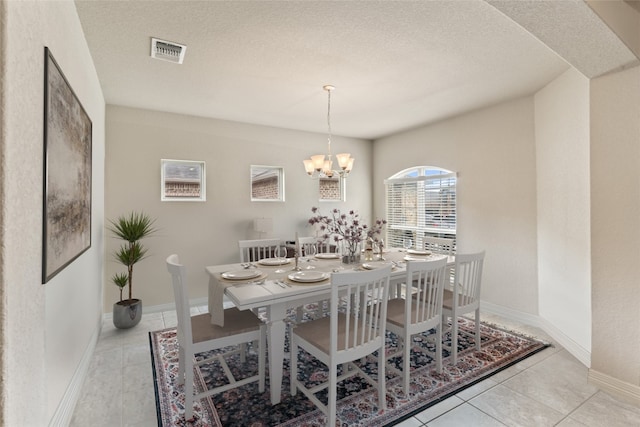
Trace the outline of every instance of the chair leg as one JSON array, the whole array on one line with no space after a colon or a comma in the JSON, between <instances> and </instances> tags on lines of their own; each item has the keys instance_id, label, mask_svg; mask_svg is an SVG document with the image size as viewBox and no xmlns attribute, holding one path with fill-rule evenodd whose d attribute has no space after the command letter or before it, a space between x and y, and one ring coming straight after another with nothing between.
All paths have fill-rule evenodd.
<instances>
[{"instance_id":1,"label":"chair leg","mask_svg":"<svg viewBox=\"0 0 640 427\"><path fill-rule=\"evenodd\" d=\"M263 393L265 389L265 376L266 354L266 326L262 325L260 328L259 353L259 364L258 368L259 372L259 392Z\"/></svg>"},{"instance_id":2,"label":"chair leg","mask_svg":"<svg viewBox=\"0 0 640 427\"><path fill-rule=\"evenodd\" d=\"M442 363L442 350L443 352L442 345L443 347L442 338L442 323L436 326L436 368L438 373L442 373L443 368Z\"/></svg>"},{"instance_id":3,"label":"chair leg","mask_svg":"<svg viewBox=\"0 0 640 427\"><path fill-rule=\"evenodd\" d=\"M402 374L403 378L403 389L406 396L410 395L409 394L410 370L410 354L411 346L410 344L411 340L411 336L407 333L403 339L403 370Z\"/></svg>"},{"instance_id":4,"label":"chair leg","mask_svg":"<svg viewBox=\"0 0 640 427\"><path fill-rule=\"evenodd\" d=\"M240 362L244 364L246 361L247 345L246 343L242 343L240 346Z\"/></svg>"},{"instance_id":5,"label":"chair leg","mask_svg":"<svg viewBox=\"0 0 640 427\"><path fill-rule=\"evenodd\" d=\"M297 377L298 347L297 342L293 337L293 334L290 333L290 379L290 395L295 396L297 392L297 387L296 385Z\"/></svg>"},{"instance_id":6,"label":"chair leg","mask_svg":"<svg viewBox=\"0 0 640 427\"><path fill-rule=\"evenodd\" d=\"M194 369L193 354L189 354L185 359L185 415L185 420L191 420L193 417L194 391Z\"/></svg>"},{"instance_id":7,"label":"chair leg","mask_svg":"<svg viewBox=\"0 0 640 427\"><path fill-rule=\"evenodd\" d=\"M453 365L457 365L457 351L458 331L458 327L457 316L452 316L451 340L451 347L452 361Z\"/></svg>"},{"instance_id":8,"label":"chair leg","mask_svg":"<svg viewBox=\"0 0 640 427\"><path fill-rule=\"evenodd\" d=\"M476 348L479 352L481 348L480 323L480 311L478 307L475 312L475 338Z\"/></svg>"},{"instance_id":9,"label":"chair leg","mask_svg":"<svg viewBox=\"0 0 640 427\"><path fill-rule=\"evenodd\" d=\"M303 313L304 311L302 306L300 306L296 308L296 323L300 323L303 319Z\"/></svg>"},{"instance_id":10,"label":"chair leg","mask_svg":"<svg viewBox=\"0 0 640 427\"><path fill-rule=\"evenodd\" d=\"M385 358L385 347L384 342L379 350L378 348L378 403L379 411L386 411L386 380L385 367L386 363ZM407 364L407 380L409 377L408 375L409 371L409 364ZM409 347L408 343L406 341L404 346ZM408 387L408 381L407 384Z\"/></svg>"},{"instance_id":11,"label":"chair leg","mask_svg":"<svg viewBox=\"0 0 640 427\"><path fill-rule=\"evenodd\" d=\"M330 371L328 391L328 403L327 426L333 427L336 424L337 412L337 365L330 366ZM384 363L381 365L384 366Z\"/></svg>"},{"instance_id":12,"label":"chair leg","mask_svg":"<svg viewBox=\"0 0 640 427\"><path fill-rule=\"evenodd\" d=\"M184 384L185 382L185 350L183 346L179 345L179 361L178 380L178 384Z\"/></svg>"}]
</instances>

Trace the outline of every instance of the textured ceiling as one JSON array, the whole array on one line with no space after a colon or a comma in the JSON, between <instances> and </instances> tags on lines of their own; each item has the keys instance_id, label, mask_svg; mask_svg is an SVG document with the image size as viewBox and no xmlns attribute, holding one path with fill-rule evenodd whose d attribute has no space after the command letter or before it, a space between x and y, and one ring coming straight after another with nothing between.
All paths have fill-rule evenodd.
<instances>
[{"instance_id":1,"label":"textured ceiling","mask_svg":"<svg viewBox=\"0 0 640 427\"><path fill-rule=\"evenodd\" d=\"M128 106L317 132L326 132L327 95L322 89L323 84L333 84L331 122L333 134L373 139L536 91L570 67L564 59L528 31L553 28L540 23L557 21L555 8L533 6L529 14L498 1L496 6L481 0L400 2L392 1L78 1L76 5L107 103ZM179 65L149 58L151 36L187 45L184 65ZM568 10L585 7L581 0L566 0ZM551 46L564 34L551 34L545 42ZM571 46L581 26L571 33ZM528 25L515 23L518 14ZM534 9L552 16L535 16Z\"/></svg>"}]
</instances>

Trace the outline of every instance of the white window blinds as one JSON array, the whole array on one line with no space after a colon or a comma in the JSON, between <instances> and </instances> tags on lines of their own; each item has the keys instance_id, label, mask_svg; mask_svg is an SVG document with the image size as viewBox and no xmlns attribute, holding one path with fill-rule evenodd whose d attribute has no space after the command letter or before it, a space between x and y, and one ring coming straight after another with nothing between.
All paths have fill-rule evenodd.
<instances>
[{"instance_id":1,"label":"white window blinds","mask_svg":"<svg viewBox=\"0 0 640 427\"><path fill-rule=\"evenodd\" d=\"M456 173L424 168L416 168L408 172L404 171L385 181L387 210L386 214L387 224L387 246L392 247L402 247L404 238L411 238L415 247L423 247L423 237L428 236L455 238L456 234Z\"/></svg>"}]
</instances>

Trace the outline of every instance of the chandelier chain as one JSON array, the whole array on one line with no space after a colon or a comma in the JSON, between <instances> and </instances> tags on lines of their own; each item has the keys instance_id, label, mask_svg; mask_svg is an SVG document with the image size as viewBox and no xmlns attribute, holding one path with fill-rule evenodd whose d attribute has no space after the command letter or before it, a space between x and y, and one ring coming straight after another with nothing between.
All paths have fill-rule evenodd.
<instances>
[{"instance_id":1,"label":"chandelier chain","mask_svg":"<svg viewBox=\"0 0 640 427\"><path fill-rule=\"evenodd\" d=\"M327 114L328 136L328 150L329 158L331 155L331 136L332 138L331 125L330 117L331 109L331 88L327 88L328 96L328 105Z\"/></svg>"},{"instance_id":2,"label":"chandelier chain","mask_svg":"<svg viewBox=\"0 0 640 427\"><path fill-rule=\"evenodd\" d=\"M328 92L327 114L328 154L324 155L320 154L311 156L311 159L307 159L303 160L305 170L311 178L331 178L335 176L341 178L345 178L352 170L354 159L349 153L340 153L336 155L337 162L339 167L334 170L331 149L332 128L331 130L331 91L336 88L332 85L326 85L322 88Z\"/></svg>"}]
</instances>

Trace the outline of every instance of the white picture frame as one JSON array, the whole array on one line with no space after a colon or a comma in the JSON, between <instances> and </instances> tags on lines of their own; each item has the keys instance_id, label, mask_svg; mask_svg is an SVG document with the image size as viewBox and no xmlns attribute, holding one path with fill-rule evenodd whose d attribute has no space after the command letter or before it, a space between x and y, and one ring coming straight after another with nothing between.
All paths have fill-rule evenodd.
<instances>
[{"instance_id":1,"label":"white picture frame","mask_svg":"<svg viewBox=\"0 0 640 427\"><path fill-rule=\"evenodd\" d=\"M285 202L284 168L278 166L250 165L250 193L251 201L272 202Z\"/></svg>"},{"instance_id":2,"label":"white picture frame","mask_svg":"<svg viewBox=\"0 0 640 427\"><path fill-rule=\"evenodd\" d=\"M204 161L161 159L161 201L191 201L202 202L206 201L206 170Z\"/></svg>"},{"instance_id":3,"label":"white picture frame","mask_svg":"<svg viewBox=\"0 0 640 427\"><path fill-rule=\"evenodd\" d=\"M345 192L346 188L346 179L339 177L334 177L330 178L326 177L322 177L318 179L319 202L327 202L346 201L346 196Z\"/></svg>"}]
</instances>

